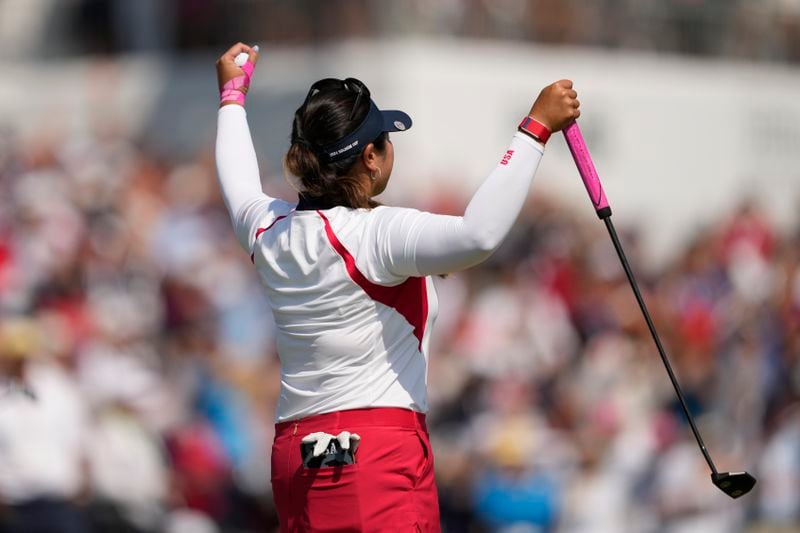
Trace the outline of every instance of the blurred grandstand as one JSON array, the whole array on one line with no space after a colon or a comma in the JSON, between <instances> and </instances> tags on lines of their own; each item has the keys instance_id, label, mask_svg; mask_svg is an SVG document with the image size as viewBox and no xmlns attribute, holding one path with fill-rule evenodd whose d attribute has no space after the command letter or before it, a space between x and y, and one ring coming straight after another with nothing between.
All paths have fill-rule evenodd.
<instances>
[{"instance_id":1,"label":"blurred grandstand","mask_svg":"<svg viewBox=\"0 0 800 533\"><path fill-rule=\"evenodd\" d=\"M5 0L0 5L1 55L17 54L62 57L77 54L111 54L141 51L178 51L215 49L237 40L309 46L349 38L383 38L401 35L447 35L456 38L495 39L608 48L644 50L786 62L800 61L800 4L795 0L528 0L444 0L433 2L422 0L297 0L293 1L217 0Z\"/></svg>"},{"instance_id":2,"label":"blurred grandstand","mask_svg":"<svg viewBox=\"0 0 800 533\"><path fill-rule=\"evenodd\" d=\"M680 62L692 55L688 69L746 64L745 75L776 67L794 84L800 55L800 1L696 0L460 0L426 1L0 0L0 68L9 73L0 84L0 216L0 532L55 531L70 533L259 533L277 530L269 483L269 451L279 371L268 308L251 265L234 240L217 188L209 142L213 136L213 56L233 40L259 41L280 48L276 61L317 56L355 36L359 48L390 39L443 38L494 51L498 40L555 54L562 44L591 64L598 49ZM764 180L727 196L698 224L689 226L657 260L650 259L647 230L634 218L622 219L623 239L699 425L721 470L749 469L760 481L752 494L734 502L713 488L610 245L588 206L548 192L546 166L513 233L489 263L437 281L441 308L431 350L429 423L434 441L443 526L446 532L787 532L800 530L800 218L784 217L779 224L759 196ZM291 199L294 193L280 177L280 157L297 93L322 70L313 63L276 99L255 100L251 116L282 118L256 135L269 193ZM459 212L473 189L434 164L435 170L408 182L392 200L438 212ZM141 56L186 66L182 91L171 91L152 77L172 68L136 70ZM788 202L799 206L800 188L789 163L777 166L767 166ZM618 180L615 210L634 210L649 186ZM168 118L198 110L212 119L200 127ZM644 152L646 139L627 136L620 158ZM24 87L39 100L19 98L18 80L33 80L46 79L49 87ZM492 126L504 140L513 122L504 110ZM103 87L88 94L72 82L78 74ZM24 115L39 104L50 115L32 125ZM528 87L513 105L523 113L536 93ZM496 160L463 161L484 174ZM657 232L677 231L678 221L664 218ZM712 197L701 195L686 205L713 204ZM593 138L603 154L603 130L598 126ZM789 144L783 162L793 162L797 145ZM374 93L390 84L375 74ZM160 103L146 95L158 83ZM711 188L732 176L712 175ZM414 158L412 146L397 158ZM702 180L688 170L685 180Z\"/></svg>"}]
</instances>

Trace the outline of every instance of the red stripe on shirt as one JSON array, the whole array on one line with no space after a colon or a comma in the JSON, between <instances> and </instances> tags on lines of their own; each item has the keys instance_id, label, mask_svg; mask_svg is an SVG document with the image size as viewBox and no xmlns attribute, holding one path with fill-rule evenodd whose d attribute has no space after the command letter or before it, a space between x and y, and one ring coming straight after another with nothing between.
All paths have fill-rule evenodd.
<instances>
[{"instance_id":1,"label":"red stripe on shirt","mask_svg":"<svg viewBox=\"0 0 800 533\"><path fill-rule=\"evenodd\" d=\"M339 240L333 231L329 221L322 212L317 211L324 223L326 235L334 249L343 260L347 271L352 280L374 300L394 309L403 316L414 329L414 335L418 339L420 350L422 349L422 343L428 312L428 305L426 279L422 277L410 277L401 284L394 286L385 286L376 284L368 280L358 269L352 256Z\"/></svg>"},{"instance_id":2,"label":"red stripe on shirt","mask_svg":"<svg viewBox=\"0 0 800 533\"><path fill-rule=\"evenodd\" d=\"M279 221L287 217L289 215L283 215L276 217L276 219L266 227L262 228L258 228L255 235L255 239L257 240L261 234L270 229ZM254 262L254 251L251 255L251 262Z\"/></svg>"}]
</instances>

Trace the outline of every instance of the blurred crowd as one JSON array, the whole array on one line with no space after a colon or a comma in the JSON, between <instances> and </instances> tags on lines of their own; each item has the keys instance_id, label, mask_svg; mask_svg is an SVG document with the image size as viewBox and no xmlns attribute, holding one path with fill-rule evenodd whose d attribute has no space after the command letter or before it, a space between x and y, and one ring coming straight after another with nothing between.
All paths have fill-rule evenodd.
<instances>
[{"instance_id":1,"label":"blurred crowd","mask_svg":"<svg viewBox=\"0 0 800 533\"><path fill-rule=\"evenodd\" d=\"M569 0L393 0L69 0L0 0L0 32L0 56L17 53L21 59L37 52L50 57L82 53L103 54L120 52L219 49L239 40L295 45L321 45L334 40L357 38L381 38L414 35L505 40L667 52L785 62L800 62L800 3L796 0Z\"/></svg>"},{"instance_id":2,"label":"blurred crowd","mask_svg":"<svg viewBox=\"0 0 800 533\"><path fill-rule=\"evenodd\" d=\"M437 280L441 309L431 348L429 424L434 445L443 524L446 532L670 532L795 531L800 520L800 232L778 233L755 203L745 202L729 217L701 230L670 263L644 270L636 229L621 228L622 238L692 410L720 471L747 469L760 480L753 493L733 502L712 484L603 227L589 212L585 218L535 190L512 234L487 264ZM269 310L249 259L236 243L216 186L210 148L188 161L170 161L108 131L66 139L43 136L23 143L8 132L0 136L0 532L238 533L275 531L276 521L269 485L269 454L279 371ZM414 207L457 213L467 199L443 190L438 197L417 199ZM281 177L265 178L266 189L275 196L293 198Z\"/></svg>"}]
</instances>

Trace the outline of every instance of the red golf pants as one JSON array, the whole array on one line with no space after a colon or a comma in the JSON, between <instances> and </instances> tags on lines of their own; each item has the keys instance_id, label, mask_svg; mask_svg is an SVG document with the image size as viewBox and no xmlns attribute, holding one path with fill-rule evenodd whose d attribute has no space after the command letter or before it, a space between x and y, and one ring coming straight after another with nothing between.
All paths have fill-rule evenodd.
<instances>
[{"instance_id":1,"label":"red golf pants","mask_svg":"<svg viewBox=\"0 0 800 533\"><path fill-rule=\"evenodd\" d=\"M272 486L282 532L440 532L438 500L433 471L433 457L423 414L400 408L373 408L343 411L312 416L304 419L276 424L276 434L272 450ZM305 468L302 464L300 448L302 437L314 432L324 432L335 435L344 430L359 434L361 439L355 455L356 464L322 468Z\"/></svg>"}]
</instances>

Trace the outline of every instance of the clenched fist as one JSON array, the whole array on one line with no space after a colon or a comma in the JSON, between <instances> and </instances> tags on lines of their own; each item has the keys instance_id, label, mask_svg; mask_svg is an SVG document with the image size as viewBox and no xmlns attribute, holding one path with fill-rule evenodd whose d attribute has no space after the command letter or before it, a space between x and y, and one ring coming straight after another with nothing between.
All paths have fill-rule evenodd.
<instances>
[{"instance_id":1,"label":"clenched fist","mask_svg":"<svg viewBox=\"0 0 800 533\"><path fill-rule=\"evenodd\" d=\"M553 132L560 131L580 116L580 103L577 98L577 92L572 88L573 84L571 80L564 79L547 86L540 92L529 113L531 117L548 127Z\"/></svg>"},{"instance_id":2,"label":"clenched fist","mask_svg":"<svg viewBox=\"0 0 800 533\"><path fill-rule=\"evenodd\" d=\"M243 69L234 62L237 55L243 52L248 54L250 63L251 61L254 65L258 62L259 54L255 49L242 43L236 43L217 60L216 65L219 89L222 91L223 87L228 81L244 74Z\"/></svg>"}]
</instances>

